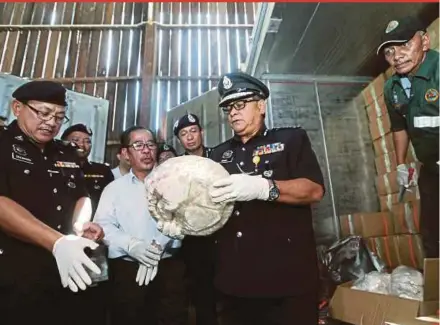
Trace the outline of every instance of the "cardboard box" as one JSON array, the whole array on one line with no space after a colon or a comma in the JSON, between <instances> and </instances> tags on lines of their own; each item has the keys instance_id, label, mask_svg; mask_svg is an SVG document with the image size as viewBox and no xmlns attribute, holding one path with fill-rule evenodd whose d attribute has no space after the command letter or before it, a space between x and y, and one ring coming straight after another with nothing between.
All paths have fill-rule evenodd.
<instances>
[{"instance_id":1,"label":"cardboard box","mask_svg":"<svg viewBox=\"0 0 440 325\"><path fill-rule=\"evenodd\" d=\"M395 151L391 151L391 152L379 156L375 158L375 164L377 173L379 176L385 174L385 173L389 173L397 169L397 161Z\"/></svg>"},{"instance_id":2,"label":"cardboard box","mask_svg":"<svg viewBox=\"0 0 440 325\"><path fill-rule=\"evenodd\" d=\"M377 78L372 81L362 92L364 99L366 105L370 105L373 101L375 99L379 97L383 94L385 80L386 80L384 74L380 74Z\"/></svg>"},{"instance_id":3,"label":"cardboard box","mask_svg":"<svg viewBox=\"0 0 440 325\"><path fill-rule=\"evenodd\" d=\"M409 266L421 270L423 269L424 252L422 243L421 236L417 234L412 235L398 235L394 236L394 238L398 256L399 264Z\"/></svg>"},{"instance_id":4,"label":"cardboard box","mask_svg":"<svg viewBox=\"0 0 440 325\"><path fill-rule=\"evenodd\" d=\"M378 237L374 237L364 238L364 241L369 249L381 259L385 264L388 268L390 270L400 265L399 258L397 243L395 237L396 236L382 236Z\"/></svg>"},{"instance_id":5,"label":"cardboard box","mask_svg":"<svg viewBox=\"0 0 440 325\"><path fill-rule=\"evenodd\" d=\"M342 235L345 236L355 235L363 237L384 236L394 235L394 226L393 217L390 212L377 212L375 213L357 213L345 215L340 216L340 223Z\"/></svg>"},{"instance_id":6,"label":"cardboard box","mask_svg":"<svg viewBox=\"0 0 440 325\"><path fill-rule=\"evenodd\" d=\"M379 198L380 207L381 211L391 211L393 206L394 205L399 203L398 200L398 193L394 193L392 194L380 195ZM410 191L406 191L402 203L405 202L415 201L420 199L420 196L418 186L410 188L411 192Z\"/></svg>"},{"instance_id":7,"label":"cardboard box","mask_svg":"<svg viewBox=\"0 0 440 325\"><path fill-rule=\"evenodd\" d=\"M394 324L405 325L427 325L432 324L421 319L429 317L438 323L439 319L437 315L439 295L439 259L424 259L424 279L425 287L422 301L400 298L394 296L368 292L351 289L352 283L346 283L338 286L330 303L330 313L332 318L355 325L382 325L387 322Z\"/></svg>"},{"instance_id":8,"label":"cardboard box","mask_svg":"<svg viewBox=\"0 0 440 325\"><path fill-rule=\"evenodd\" d=\"M373 144L376 157L379 156L383 155L390 152L394 151L394 146L392 133L390 132L383 136L373 141Z\"/></svg>"},{"instance_id":9,"label":"cardboard box","mask_svg":"<svg viewBox=\"0 0 440 325\"><path fill-rule=\"evenodd\" d=\"M439 36L440 38L439 31L439 27L440 29L439 22L439 18L437 18L427 29L430 39L430 48L433 49L438 49L439 47Z\"/></svg>"},{"instance_id":10,"label":"cardboard box","mask_svg":"<svg viewBox=\"0 0 440 325\"><path fill-rule=\"evenodd\" d=\"M399 203L392 206L392 210L393 222L395 234L414 234L420 232L420 200L411 201L403 203Z\"/></svg>"},{"instance_id":11,"label":"cardboard box","mask_svg":"<svg viewBox=\"0 0 440 325\"><path fill-rule=\"evenodd\" d=\"M386 115L388 115L388 111L385 102L384 95L382 94L376 98L373 99L371 103L370 103L366 106L366 110L368 117L370 123L377 121L375 120Z\"/></svg>"},{"instance_id":12,"label":"cardboard box","mask_svg":"<svg viewBox=\"0 0 440 325\"><path fill-rule=\"evenodd\" d=\"M381 116L376 118L372 121L370 122L369 127L372 140L375 140L383 136L391 131L391 124L388 113Z\"/></svg>"}]
</instances>

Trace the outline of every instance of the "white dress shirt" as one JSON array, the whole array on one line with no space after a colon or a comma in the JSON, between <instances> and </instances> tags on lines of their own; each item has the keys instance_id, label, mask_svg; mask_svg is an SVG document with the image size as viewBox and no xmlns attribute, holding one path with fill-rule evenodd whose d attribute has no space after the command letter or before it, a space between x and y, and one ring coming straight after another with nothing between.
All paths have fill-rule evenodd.
<instances>
[{"instance_id":1,"label":"white dress shirt","mask_svg":"<svg viewBox=\"0 0 440 325\"><path fill-rule=\"evenodd\" d=\"M144 241L148 244L155 240L164 247L168 248L175 245L172 239L162 234L157 228L156 222L149 213L145 187L143 181L141 181L130 171L129 173L115 180L105 187L100 199L94 219L103 229L105 234L104 240L105 244L109 246L109 258L117 258L122 257L128 260L134 260L128 254L128 247L132 238L136 238ZM164 258L170 256L164 254Z\"/></svg>"},{"instance_id":2,"label":"white dress shirt","mask_svg":"<svg viewBox=\"0 0 440 325\"><path fill-rule=\"evenodd\" d=\"M114 176L114 179L117 179L123 176L121 173L119 166L116 167L111 170Z\"/></svg>"}]
</instances>

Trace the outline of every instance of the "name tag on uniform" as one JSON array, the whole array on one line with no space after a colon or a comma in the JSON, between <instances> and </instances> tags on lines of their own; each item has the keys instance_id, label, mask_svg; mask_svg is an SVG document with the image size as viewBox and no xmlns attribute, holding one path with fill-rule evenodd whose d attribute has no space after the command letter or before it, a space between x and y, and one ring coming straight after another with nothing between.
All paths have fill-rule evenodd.
<instances>
[{"instance_id":1,"label":"name tag on uniform","mask_svg":"<svg viewBox=\"0 0 440 325\"><path fill-rule=\"evenodd\" d=\"M29 164L33 164L32 160L30 158L24 157L13 152L12 153L12 159L18 161Z\"/></svg>"},{"instance_id":2,"label":"name tag on uniform","mask_svg":"<svg viewBox=\"0 0 440 325\"><path fill-rule=\"evenodd\" d=\"M60 161L56 161L54 165L55 167L66 168L79 168L80 166L73 162L66 162Z\"/></svg>"},{"instance_id":3,"label":"name tag on uniform","mask_svg":"<svg viewBox=\"0 0 440 325\"><path fill-rule=\"evenodd\" d=\"M85 174L84 177L87 178L104 178L104 175L98 174Z\"/></svg>"},{"instance_id":4,"label":"name tag on uniform","mask_svg":"<svg viewBox=\"0 0 440 325\"><path fill-rule=\"evenodd\" d=\"M278 152L284 151L284 143L278 142L276 143L274 143L256 147L256 148L253 152L253 156L259 156L267 154L270 154Z\"/></svg>"}]
</instances>

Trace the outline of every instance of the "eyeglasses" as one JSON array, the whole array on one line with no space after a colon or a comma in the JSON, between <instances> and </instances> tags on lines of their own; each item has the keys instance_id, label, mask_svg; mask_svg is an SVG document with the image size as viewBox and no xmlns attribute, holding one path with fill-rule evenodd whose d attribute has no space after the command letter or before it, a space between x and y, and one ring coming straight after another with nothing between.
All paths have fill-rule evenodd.
<instances>
[{"instance_id":1,"label":"eyeglasses","mask_svg":"<svg viewBox=\"0 0 440 325\"><path fill-rule=\"evenodd\" d=\"M249 100L242 100L236 101L233 103L229 105L222 107L221 108L223 112L229 114L232 110L234 108L238 111L243 110L241 109L245 108L246 104L252 102L257 102L261 99L251 99Z\"/></svg>"},{"instance_id":2,"label":"eyeglasses","mask_svg":"<svg viewBox=\"0 0 440 325\"><path fill-rule=\"evenodd\" d=\"M71 140L72 142L77 143L89 144L89 146L92 142L90 138L86 138L82 139L74 137Z\"/></svg>"},{"instance_id":3,"label":"eyeglasses","mask_svg":"<svg viewBox=\"0 0 440 325\"><path fill-rule=\"evenodd\" d=\"M54 120L55 118L55 123L58 124L65 124L69 122L69 117L68 119L65 115L61 116L58 116L49 112L44 112L37 109L33 107L27 103L22 103L27 106L36 114L39 119L46 122L51 120L53 116Z\"/></svg>"},{"instance_id":4,"label":"eyeglasses","mask_svg":"<svg viewBox=\"0 0 440 325\"><path fill-rule=\"evenodd\" d=\"M146 147L150 150L154 150L157 148L157 144L153 142L144 142L138 141L131 144L126 147L131 147L136 151L141 151Z\"/></svg>"}]
</instances>

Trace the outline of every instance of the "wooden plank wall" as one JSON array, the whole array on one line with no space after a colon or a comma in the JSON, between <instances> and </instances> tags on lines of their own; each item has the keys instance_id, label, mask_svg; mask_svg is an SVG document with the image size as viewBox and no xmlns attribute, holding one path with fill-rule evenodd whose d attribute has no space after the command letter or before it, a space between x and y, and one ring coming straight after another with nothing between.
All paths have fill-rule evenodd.
<instances>
[{"instance_id":1,"label":"wooden plank wall","mask_svg":"<svg viewBox=\"0 0 440 325\"><path fill-rule=\"evenodd\" d=\"M93 3L56 2L52 3L0 3L0 25L23 25L22 29L0 28L0 72L7 73L31 79L46 79L57 80L69 89L108 99L110 103L108 126L108 144L106 160L114 165L119 134L126 128L139 122L139 115L146 124L152 115L156 118L148 124L159 130L165 123L166 111L215 87L219 75L225 72L237 70L246 57L256 9L256 5L251 3L132 3ZM154 93L150 91L149 105L141 104L142 79L143 57L149 58L154 57ZM146 25L136 26L139 22L147 22L149 7L155 28L154 39L147 43L156 45L144 47ZM215 28L212 24L247 24L247 27ZM107 28L107 25L132 25L130 28ZM70 29L47 27L54 25L71 25ZM84 28L84 25L106 25L101 28ZM140 107L156 111L140 113ZM143 50L154 51L154 55L144 55ZM29 25L44 25L40 28L24 28ZM182 24L201 25L188 27Z\"/></svg>"}]
</instances>

